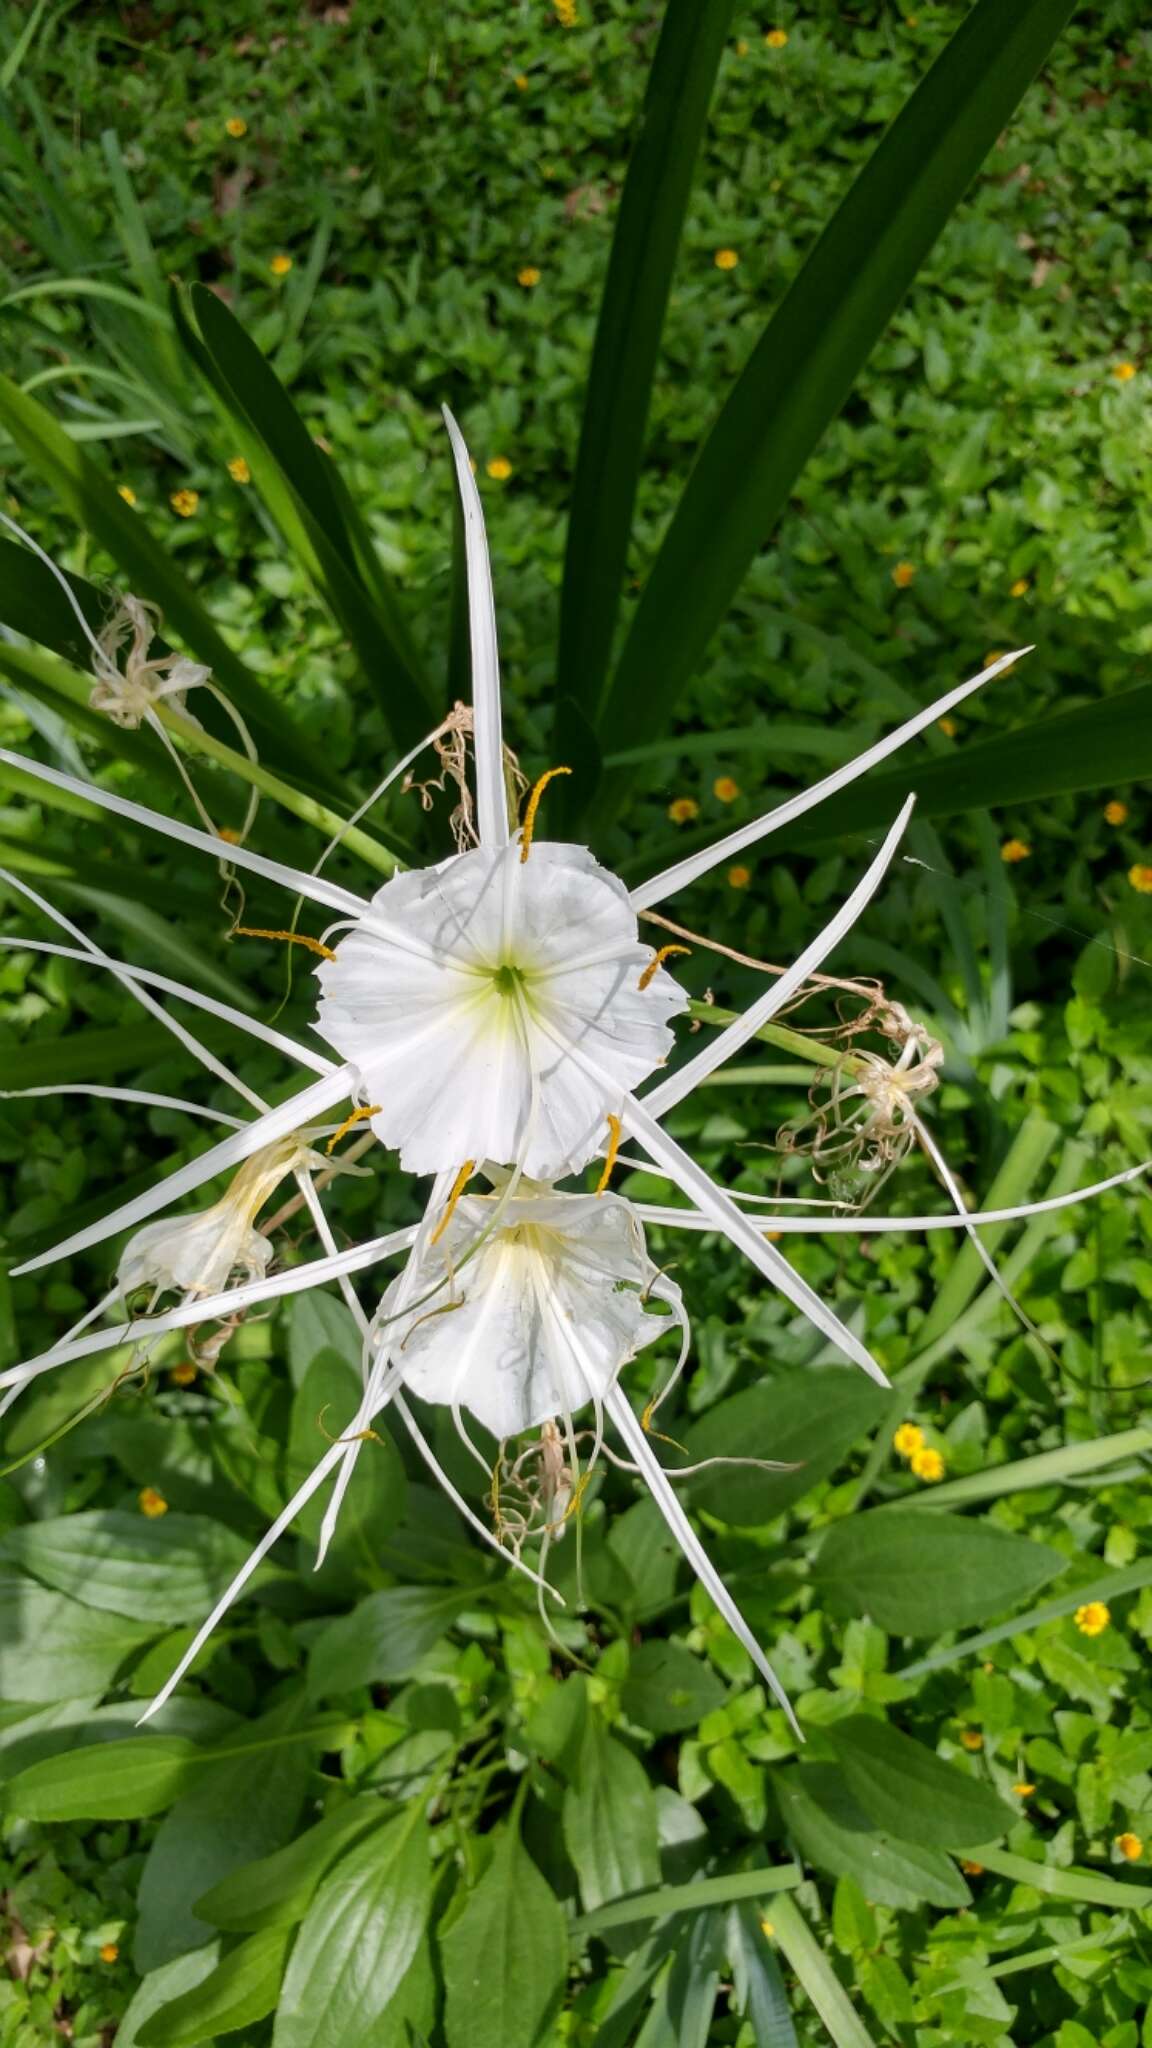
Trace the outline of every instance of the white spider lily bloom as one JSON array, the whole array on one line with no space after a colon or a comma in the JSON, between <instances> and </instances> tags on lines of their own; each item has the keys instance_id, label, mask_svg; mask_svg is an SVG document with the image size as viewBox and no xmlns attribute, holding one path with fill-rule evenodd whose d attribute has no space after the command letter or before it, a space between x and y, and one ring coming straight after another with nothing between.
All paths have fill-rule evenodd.
<instances>
[{"instance_id":1,"label":"white spider lily bloom","mask_svg":"<svg viewBox=\"0 0 1152 2048\"><path fill-rule=\"evenodd\" d=\"M245 1283L264 1278L274 1251L270 1240L254 1227L256 1216L284 1177L299 1171L319 1171L329 1164L300 1134L291 1134L242 1163L225 1195L208 1209L188 1215L163 1218L144 1226L128 1242L121 1255L117 1274L118 1290L124 1300L142 1286L150 1288L155 1296L174 1290L193 1300L220 1293L236 1275Z\"/></svg>"},{"instance_id":2,"label":"white spider lily bloom","mask_svg":"<svg viewBox=\"0 0 1152 2048\"><path fill-rule=\"evenodd\" d=\"M497 1439L513 1437L602 1400L625 1364L669 1327L669 1316L648 1312L650 1297L680 1314L680 1292L650 1260L638 1214L628 1201L613 1195L567 1195L521 1182L515 1195L468 1195L458 1201L443 1231L427 1240L407 1273L386 1291L376 1319L391 1357L402 1364L404 1387L428 1403L466 1409ZM412 1308L396 1317L394 1304L404 1283Z\"/></svg>"},{"instance_id":3,"label":"white spider lily bloom","mask_svg":"<svg viewBox=\"0 0 1152 2048\"><path fill-rule=\"evenodd\" d=\"M457 1167L464 1159L517 1163L531 1179L554 1180L578 1170L603 1148L608 1113L668 1058L674 1040L667 1021L686 1007L686 994L652 958L623 885L580 846L523 840L498 849L478 847L431 868L391 878L316 973L322 991L316 1030L357 1071L359 1098L372 1105L371 1128L411 1172L430 1173ZM579 1044L599 1070L598 1078L564 1054L566 1044Z\"/></svg>"}]
</instances>

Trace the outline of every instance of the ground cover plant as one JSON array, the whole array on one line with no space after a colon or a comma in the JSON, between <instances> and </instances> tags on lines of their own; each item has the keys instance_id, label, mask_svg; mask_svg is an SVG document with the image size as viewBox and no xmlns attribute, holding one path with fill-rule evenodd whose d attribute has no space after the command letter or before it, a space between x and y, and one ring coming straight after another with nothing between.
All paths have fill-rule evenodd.
<instances>
[{"instance_id":1,"label":"ground cover plant","mask_svg":"<svg viewBox=\"0 0 1152 2048\"><path fill-rule=\"evenodd\" d=\"M3 1151L5 1164L0 1722L7 1964L0 2042L198 2043L987 2041L1134 2048L1147 2037L1150 1808L1146 1198L1140 1180L979 1233L879 1227L954 1209L934 1149L968 1208L1008 1212L1122 1175L1149 1155L1145 409L1148 32L1135 5L653 11L577 6L466 10L9 10L4 102L6 516L67 573L75 602L16 532L0 548ZM701 1467L678 1491L752 1646L683 1567L666 1507L605 1459L557 1460L547 1433L470 1458L445 1408L416 1402L421 1437L358 1411L367 1317L390 1274L207 1323L200 1303L149 1343L53 1354L107 1290L124 1247L100 1223L215 1142L205 1121L289 1096L284 1041L311 1043L312 956L322 914L244 866L249 853L305 874L372 788L476 681L464 540L440 404L465 427L492 546L509 740L540 803L525 875L558 837L588 842L663 924L638 927L691 1000L675 1060L700 1061L876 871L872 895L804 995L667 1114L673 1145L784 1233L743 1267L721 1232L651 1220L681 1200L630 1131L606 1198L594 1195L616 1134L566 1183L586 1204L640 1204L657 1288L692 1317L686 1371L662 1328L621 1372L643 1458ZM289 1280L314 1259L317 1187L336 1253L415 1224L428 1196L360 1119L326 1151L349 1100L247 1224ZM325 862L337 891L444 858L475 736L459 719ZM203 1619L319 1459L356 1465L329 1542L314 1498L201 1647ZM758 840L754 821L936 705L924 732L863 780ZM211 859L104 808L111 797L217 833ZM648 896L655 873L748 832L675 901ZM428 1227L459 1228L482 1195L447 1175ZM171 1002L175 1039L140 969L232 1014ZM854 176L865 200L802 267ZM191 1671L146 1730L135 1723L192 1651ZM880 847L910 789L920 797L906 840ZM921 1093L884 1094L899 1048ZM989 668L998 672L958 704L934 701ZM508 1553L565 1596L558 1610Z\"/></svg>"}]
</instances>

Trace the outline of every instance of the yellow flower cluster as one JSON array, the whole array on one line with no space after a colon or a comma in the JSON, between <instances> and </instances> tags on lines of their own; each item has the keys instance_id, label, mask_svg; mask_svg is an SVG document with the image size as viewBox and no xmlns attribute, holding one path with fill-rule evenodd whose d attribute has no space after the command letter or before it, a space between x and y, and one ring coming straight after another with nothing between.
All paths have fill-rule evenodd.
<instances>
[{"instance_id":1,"label":"yellow flower cluster","mask_svg":"<svg viewBox=\"0 0 1152 2048\"><path fill-rule=\"evenodd\" d=\"M159 1491L151 1487L145 1487L138 1496L138 1504L141 1511L148 1519L155 1519L161 1517L168 1511L168 1502Z\"/></svg>"},{"instance_id":2,"label":"yellow flower cluster","mask_svg":"<svg viewBox=\"0 0 1152 2048\"><path fill-rule=\"evenodd\" d=\"M1015 864L1031 856L1031 848L1029 844L1017 838L1010 838L1002 844L1000 851L1002 860L1007 864Z\"/></svg>"},{"instance_id":3,"label":"yellow flower cluster","mask_svg":"<svg viewBox=\"0 0 1152 2048\"><path fill-rule=\"evenodd\" d=\"M199 494L194 489L182 488L170 494L170 504L179 517L188 518L194 516L199 504Z\"/></svg>"},{"instance_id":4,"label":"yellow flower cluster","mask_svg":"<svg viewBox=\"0 0 1152 2048\"><path fill-rule=\"evenodd\" d=\"M926 1445L923 1431L917 1424L905 1423L898 1427L893 1436L893 1447L899 1456L906 1459L914 1476L932 1484L943 1478L946 1464L941 1453L933 1447Z\"/></svg>"}]
</instances>

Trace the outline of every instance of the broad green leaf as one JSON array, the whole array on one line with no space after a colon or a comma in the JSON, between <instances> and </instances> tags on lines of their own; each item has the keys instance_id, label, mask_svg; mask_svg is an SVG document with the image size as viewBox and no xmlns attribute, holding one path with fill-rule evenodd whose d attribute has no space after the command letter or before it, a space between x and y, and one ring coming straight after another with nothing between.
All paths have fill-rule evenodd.
<instances>
[{"instance_id":1,"label":"broad green leaf","mask_svg":"<svg viewBox=\"0 0 1152 2048\"><path fill-rule=\"evenodd\" d=\"M117 560L135 594L158 604L167 622L200 660L210 666L218 683L250 724L262 752L310 784L318 777L317 753L294 735L289 713L271 697L219 634L189 583L143 522L41 405L0 375L0 421L69 512ZM319 763L319 779L330 786L332 778Z\"/></svg>"},{"instance_id":2,"label":"broad green leaf","mask_svg":"<svg viewBox=\"0 0 1152 2048\"><path fill-rule=\"evenodd\" d=\"M398 1990L422 1940L431 1899L428 1831L419 1801L407 1813L385 1824L346 1856L323 1880L302 1926L291 1957L273 2033L273 2048L349 2048L350 2043L375 2039L374 2028Z\"/></svg>"},{"instance_id":3,"label":"broad green leaf","mask_svg":"<svg viewBox=\"0 0 1152 2048\"><path fill-rule=\"evenodd\" d=\"M919 819L943 817L1136 781L1152 774L1152 685L1146 685L1041 719L992 740L950 750L946 757L931 762L918 757L897 770L864 779L781 832L775 844L781 848L843 838L888 822L905 797L915 790Z\"/></svg>"},{"instance_id":4,"label":"broad green leaf","mask_svg":"<svg viewBox=\"0 0 1152 2048\"><path fill-rule=\"evenodd\" d=\"M827 1955L817 1942L792 1899L782 1896L773 1902L770 1911L771 1934L819 2016L836 2048L875 2048L875 2043L855 2011Z\"/></svg>"},{"instance_id":5,"label":"broad green leaf","mask_svg":"<svg viewBox=\"0 0 1152 2048\"><path fill-rule=\"evenodd\" d=\"M853 1797L840 1770L833 1765L810 1764L774 1773L772 1782L786 1826L806 1860L833 1876L852 1878L871 1903L907 1909L925 1903L946 1909L970 1904L970 1890L944 1851L897 1839L875 1825Z\"/></svg>"},{"instance_id":6,"label":"broad green leaf","mask_svg":"<svg viewBox=\"0 0 1152 2048\"><path fill-rule=\"evenodd\" d=\"M446 1993L445 2029L449 2043L464 2048L536 2048L564 1988L568 1959L567 1921L562 1907L520 1841L515 1821L501 1829L490 1863L440 1943Z\"/></svg>"},{"instance_id":7,"label":"broad green leaf","mask_svg":"<svg viewBox=\"0 0 1152 2048\"><path fill-rule=\"evenodd\" d=\"M646 1772L631 1751L605 1730L598 1718L590 1717L585 1731L575 1783L565 1791L563 1807L564 1840L579 1879L581 1898L586 1912L629 1893L652 1887L659 1879L656 1802Z\"/></svg>"},{"instance_id":8,"label":"broad green leaf","mask_svg":"<svg viewBox=\"0 0 1152 2048\"><path fill-rule=\"evenodd\" d=\"M52 571L24 545L3 535L0 539L0 613L6 626L86 671L91 668L92 650L76 613ZM68 585L93 634L100 635L113 607L111 598L86 579L60 565L59 574Z\"/></svg>"},{"instance_id":9,"label":"broad green leaf","mask_svg":"<svg viewBox=\"0 0 1152 2048\"><path fill-rule=\"evenodd\" d=\"M271 1928L255 1934L231 1952L201 1982L152 2014L137 2030L138 2048L189 2048L259 2021L275 2009L283 1975L290 1930Z\"/></svg>"},{"instance_id":10,"label":"broad green leaf","mask_svg":"<svg viewBox=\"0 0 1152 2048\"><path fill-rule=\"evenodd\" d=\"M823 1731L836 1753L850 1792L874 1823L898 1839L948 1849L959 1849L995 1839L1012 1826L1016 1817L984 1781L967 1774L885 1722L860 1714L828 1724Z\"/></svg>"},{"instance_id":11,"label":"broad green leaf","mask_svg":"<svg viewBox=\"0 0 1152 2048\"><path fill-rule=\"evenodd\" d=\"M195 1743L175 1736L145 1736L84 1746L33 1764L10 1780L3 1794L8 1811L38 1821L134 1819L154 1814L171 1805L183 1788L198 1754Z\"/></svg>"},{"instance_id":12,"label":"broad green leaf","mask_svg":"<svg viewBox=\"0 0 1152 2048\"><path fill-rule=\"evenodd\" d=\"M341 1855L384 1817L381 1801L375 1796L357 1798L326 1816L285 1847L230 1874L195 1902L196 1915L228 1932L243 1932L293 1924L303 1918L324 1873Z\"/></svg>"},{"instance_id":13,"label":"broad green leaf","mask_svg":"<svg viewBox=\"0 0 1152 2048\"><path fill-rule=\"evenodd\" d=\"M837 1367L822 1370L816 1378L808 1371L788 1372L722 1401L687 1433L690 1463L712 1456L751 1456L797 1465L797 1470L782 1472L727 1466L691 1481L692 1499L706 1510L733 1524L758 1525L771 1520L831 1473L854 1444L865 1435L886 1408L884 1394L858 1373Z\"/></svg>"},{"instance_id":14,"label":"broad green leaf","mask_svg":"<svg viewBox=\"0 0 1152 2048\"><path fill-rule=\"evenodd\" d=\"M190 335L186 319L179 322L181 335L237 430L255 482L267 499L270 511L356 649L365 678L377 694L396 740L405 747L415 744L436 720L439 703L423 678L418 658L396 599L377 568L374 590L366 586L360 569L366 554L374 554L370 536L357 525L358 547L349 531L350 500L337 489L332 467L299 416L270 365L217 295L201 285L192 287L189 304L199 333Z\"/></svg>"},{"instance_id":15,"label":"broad green leaf","mask_svg":"<svg viewBox=\"0 0 1152 2048\"><path fill-rule=\"evenodd\" d=\"M1115 1571L1078 1585L1061 1596L996 1627L966 1638L957 1644L935 1651L902 1668L896 1675L902 1679L911 1679L960 1662L999 1642L1023 1635L1047 1623L1073 1614L1079 1605L1098 1601L1108 1605L1126 1594L1152 1585L1152 1559L1146 1559L1138 1564Z\"/></svg>"},{"instance_id":16,"label":"broad green leaf","mask_svg":"<svg viewBox=\"0 0 1152 2048\"><path fill-rule=\"evenodd\" d=\"M770 535L805 464L839 410L919 268L1072 12L1074 0L977 0L855 180L767 327L711 430L650 573L603 709L602 730L616 749L640 743L667 726L680 694L754 558ZM601 815L612 813L629 785L627 770L606 779Z\"/></svg>"},{"instance_id":17,"label":"broad green leaf","mask_svg":"<svg viewBox=\"0 0 1152 2048\"><path fill-rule=\"evenodd\" d=\"M352 1611L323 1628L313 1643L309 1661L308 1690L312 1698L329 1697L371 1684L406 1678L445 1632L474 1595L452 1589L399 1586L368 1595Z\"/></svg>"},{"instance_id":18,"label":"broad green leaf","mask_svg":"<svg viewBox=\"0 0 1152 2048\"><path fill-rule=\"evenodd\" d=\"M0 1698L15 1701L50 1702L104 1690L127 1658L158 1633L157 1624L92 1610L9 1569L0 1575Z\"/></svg>"},{"instance_id":19,"label":"broad green leaf","mask_svg":"<svg viewBox=\"0 0 1152 2048\"><path fill-rule=\"evenodd\" d=\"M696 1726L705 1715L724 1703L725 1689L713 1670L684 1645L664 1639L642 1643L632 1654L627 1678L621 1692L621 1702L629 1718L656 1735L678 1732Z\"/></svg>"},{"instance_id":20,"label":"broad green leaf","mask_svg":"<svg viewBox=\"0 0 1152 2048\"><path fill-rule=\"evenodd\" d=\"M271 1854L294 1835L313 1765L306 1741L276 1742L277 1737L297 1735L301 1706L298 1697L227 1738L230 1750L243 1740L241 1754L201 1756L191 1785L162 1820L150 1848L140 1882L133 1959L136 1969L145 1972L212 1938L216 1931L195 1915L194 1902L233 1870Z\"/></svg>"},{"instance_id":21,"label":"broad green leaf","mask_svg":"<svg viewBox=\"0 0 1152 2048\"><path fill-rule=\"evenodd\" d=\"M622 192L589 373L579 451L572 488L561 614L557 693L569 697L594 721L599 710L623 583L655 365L696 158L732 13L732 0L669 0L652 63Z\"/></svg>"},{"instance_id":22,"label":"broad green leaf","mask_svg":"<svg viewBox=\"0 0 1152 2048\"><path fill-rule=\"evenodd\" d=\"M116 2048L141 2048L140 2031L153 2014L202 1981L215 1969L219 1956L219 1941L213 1941L198 1949L187 1952L144 1976L124 2015L116 2034Z\"/></svg>"},{"instance_id":23,"label":"broad green leaf","mask_svg":"<svg viewBox=\"0 0 1152 2048\"><path fill-rule=\"evenodd\" d=\"M92 1608L166 1626L203 1617L248 1556L251 1546L244 1538L208 1517L171 1513L153 1521L137 1513L106 1509L34 1522L12 1531L0 1542L0 1559L14 1562L36 1579Z\"/></svg>"},{"instance_id":24,"label":"broad green leaf","mask_svg":"<svg viewBox=\"0 0 1152 2048\"><path fill-rule=\"evenodd\" d=\"M924 1514L915 1509L887 1507L835 1523L822 1542L812 1578L835 1612L867 1616L891 1634L933 1636L979 1623L1020 1604L1068 1566L1065 1558L1047 1546L1007 1532L988 1522L940 1513Z\"/></svg>"}]
</instances>

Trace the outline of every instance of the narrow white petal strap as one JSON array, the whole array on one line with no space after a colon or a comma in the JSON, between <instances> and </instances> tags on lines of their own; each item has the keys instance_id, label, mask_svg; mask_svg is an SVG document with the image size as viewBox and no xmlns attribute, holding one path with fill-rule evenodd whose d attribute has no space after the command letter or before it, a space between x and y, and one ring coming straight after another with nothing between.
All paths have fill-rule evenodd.
<instances>
[{"instance_id":1,"label":"narrow white petal strap","mask_svg":"<svg viewBox=\"0 0 1152 2048\"><path fill-rule=\"evenodd\" d=\"M811 1323L882 1387L890 1385L885 1374L866 1349L815 1292L762 1235L762 1218L753 1222L681 1147L676 1143L634 1098L624 1097L621 1113L622 1123L701 1210L714 1216L716 1225Z\"/></svg>"},{"instance_id":2,"label":"narrow white petal strap","mask_svg":"<svg viewBox=\"0 0 1152 2048\"><path fill-rule=\"evenodd\" d=\"M795 1733L803 1741L803 1733L781 1683L702 1544L675 1493L621 1387L616 1382L605 1391L604 1403L621 1437L628 1448L666 1524L698 1578L783 1709Z\"/></svg>"},{"instance_id":3,"label":"narrow white petal strap","mask_svg":"<svg viewBox=\"0 0 1152 2048\"><path fill-rule=\"evenodd\" d=\"M959 1230L1021 1221L1071 1208L1150 1173L1152 1162L1143 1162L1098 1182L1060 1195L1004 1209L958 1213L882 1217L865 1212L838 1216L757 1213L751 1220L764 1233L808 1235L816 1234L867 1235L905 1231ZM714 1217L700 1210L642 1203L633 1205L642 1221L651 1225L715 1232L718 1227ZM732 1198L738 1203L751 1199L738 1191Z\"/></svg>"},{"instance_id":4,"label":"narrow white petal strap","mask_svg":"<svg viewBox=\"0 0 1152 2048\"><path fill-rule=\"evenodd\" d=\"M509 843L509 829L504 775L500 686L495 605L482 505L464 439L451 412L444 406L443 414L451 442L464 525L469 609L478 823L481 845L495 850Z\"/></svg>"},{"instance_id":5,"label":"narrow white petal strap","mask_svg":"<svg viewBox=\"0 0 1152 2048\"><path fill-rule=\"evenodd\" d=\"M276 1301L311 1290L334 1279L372 1267L408 1247L415 1232L411 1226L357 1246L209 1296L188 1298L168 1311L79 1336L69 1335L43 1353L0 1372L0 1386L19 1385L60 1364L122 1346L150 1341L179 1329L223 1318L268 1301ZM116 1299L116 1289L108 1299Z\"/></svg>"},{"instance_id":6,"label":"narrow white petal strap","mask_svg":"<svg viewBox=\"0 0 1152 2048\"><path fill-rule=\"evenodd\" d=\"M335 1062L246 1013L156 971L132 965L129 969L109 955L15 935L0 935L0 948L31 951L76 960L111 970L121 966L136 981L158 989L192 1006L232 1024L237 1029L271 1046L318 1074L335 1072Z\"/></svg>"},{"instance_id":7,"label":"narrow white petal strap","mask_svg":"<svg viewBox=\"0 0 1152 2048\"><path fill-rule=\"evenodd\" d=\"M367 906L365 900L337 885L259 855L245 847L225 841L124 798L117 797L97 784L64 773L33 760L0 748L0 762L59 788L67 790L106 810L205 853L273 881L313 901L355 917L362 916Z\"/></svg>"},{"instance_id":8,"label":"narrow white petal strap","mask_svg":"<svg viewBox=\"0 0 1152 2048\"><path fill-rule=\"evenodd\" d=\"M710 1037L694 1057L643 1097L644 1106L653 1116L663 1116L742 1046L784 1006L854 925L881 884L907 826L916 799L909 797L861 880L832 919L773 985L736 1021Z\"/></svg>"},{"instance_id":9,"label":"narrow white petal strap","mask_svg":"<svg viewBox=\"0 0 1152 2048\"><path fill-rule=\"evenodd\" d=\"M759 818L733 832L710 847L688 857L630 892L635 910L650 908L748 847L797 818L867 772L1030 650L1030 646L1001 656L972 679L950 691L866 751L807 790L792 797Z\"/></svg>"},{"instance_id":10,"label":"narrow white petal strap","mask_svg":"<svg viewBox=\"0 0 1152 2048\"><path fill-rule=\"evenodd\" d=\"M100 1084L70 1083L11 1090L0 1090L0 1100L9 1100L42 1097L53 1098L69 1094L134 1104L152 1108L177 1110L234 1129L243 1129L243 1120L218 1110L177 1097L134 1088Z\"/></svg>"},{"instance_id":11,"label":"narrow white petal strap","mask_svg":"<svg viewBox=\"0 0 1152 2048\"><path fill-rule=\"evenodd\" d=\"M355 1069L345 1065L298 1092L104 1218L13 1269L14 1276L34 1271L63 1257L96 1245L148 1218L275 1141L310 1122L348 1096L355 1083Z\"/></svg>"}]
</instances>

